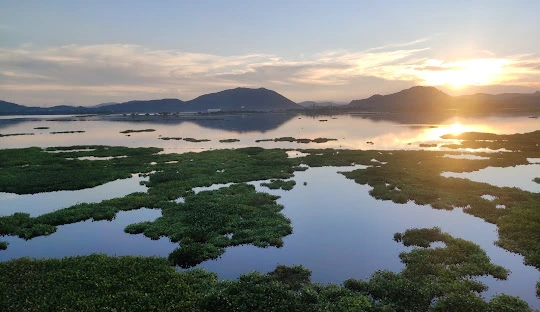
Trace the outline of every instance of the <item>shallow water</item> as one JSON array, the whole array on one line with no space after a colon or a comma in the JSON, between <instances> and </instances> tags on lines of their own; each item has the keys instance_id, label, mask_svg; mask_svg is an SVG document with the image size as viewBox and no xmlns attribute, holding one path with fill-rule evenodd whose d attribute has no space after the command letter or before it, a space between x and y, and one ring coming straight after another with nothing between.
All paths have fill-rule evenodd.
<instances>
[{"instance_id":1,"label":"shallow water","mask_svg":"<svg viewBox=\"0 0 540 312\"><path fill-rule=\"evenodd\" d=\"M533 179L540 176L540 164L532 164L530 165L520 165L513 167L506 167L502 168L498 167L488 167L477 171L460 173L450 172L445 172L441 174L442 176L449 177L463 178L478 182L488 183L500 187L516 187L526 191L538 193L540 190L540 184L533 181Z\"/></svg>"},{"instance_id":2,"label":"shallow water","mask_svg":"<svg viewBox=\"0 0 540 312\"><path fill-rule=\"evenodd\" d=\"M0 216L10 215L14 213L23 211L30 214L32 217L51 212L80 203L91 203L124 196L136 192L146 192L147 187L139 184L142 181L147 181L148 177L142 177L134 174L131 178L118 180L106 183L96 187L72 191L60 191L20 195L12 193L4 193L0 192Z\"/></svg>"}]
</instances>

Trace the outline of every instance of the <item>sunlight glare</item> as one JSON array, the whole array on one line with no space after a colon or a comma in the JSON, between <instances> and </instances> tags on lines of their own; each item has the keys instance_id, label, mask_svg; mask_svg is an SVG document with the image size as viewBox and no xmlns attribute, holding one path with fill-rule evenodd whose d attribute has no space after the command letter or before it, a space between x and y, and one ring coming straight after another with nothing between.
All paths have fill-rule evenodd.
<instances>
[{"instance_id":1,"label":"sunlight glare","mask_svg":"<svg viewBox=\"0 0 540 312\"><path fill-rule=\"evenodd\" d=\"M499 82L504 80L504 67L507 63L507 61L503 59L473 59L469 60L443 64L436 64L440 68L433 70L427 70L420 73L420 75L427 85L447 85L451 87L458 88L474 85L487 85Z\"/></svg>"}]
</instances>

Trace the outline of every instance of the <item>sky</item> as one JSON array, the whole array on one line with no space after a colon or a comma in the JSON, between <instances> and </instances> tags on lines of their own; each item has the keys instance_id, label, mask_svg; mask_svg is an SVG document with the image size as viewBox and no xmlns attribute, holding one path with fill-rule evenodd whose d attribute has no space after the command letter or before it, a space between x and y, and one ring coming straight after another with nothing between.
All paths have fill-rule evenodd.
<instances>
[{"instance_id":1,"label":"sky","mask_svg":"<svg viewBox=\"0 0 540 312\"><path fill-rule=\"evenodd\" d=\"M238 87L269 88L297 102L309 100L347 102L377 94L388 94L417 85L435 86L452 95L478 93L534 92L540 89L540 0L457 0L453 1L409 0L346 1L292 0L253 1L249 0L146 1L141 0L89 1L56 0L42 1L0 1L0 99L25 105L43 106L64 105L94 105L107 102L168 98L191 99L203 94Z\"/></svg>"}]
</instances>

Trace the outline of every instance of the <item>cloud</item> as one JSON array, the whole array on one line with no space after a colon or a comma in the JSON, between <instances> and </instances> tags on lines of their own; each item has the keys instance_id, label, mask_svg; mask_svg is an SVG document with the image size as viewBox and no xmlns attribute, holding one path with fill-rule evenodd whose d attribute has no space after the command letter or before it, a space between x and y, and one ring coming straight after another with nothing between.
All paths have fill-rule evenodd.
<instances>
[{"instance_id":1,"label":"cloud","mask_svg":"<svg viewBox=\"0 0 540 312\"><path fill-rule=\"evenodd\" d=\"M71 45L56 47L37 47L30 45L12 49L0 48L0 91L12 101L34 105L66 103L87 105L101 102L130 100L135 98L142 99L176 97L186 100L202 94L239 86L272 88L295 100L318 99L350 100L389 89L429 83L445 83L445 78L464 71L469 67L484 64L488 70L491 63L503 73L488 73L491 82L524 86L536 86L540 80L540 60L532 55L523 55L501 58L488 54L481 59L448 61L429 58L428 39L419 39L411 42L392 44L361 51L334 50L288 59L273 54L252 54L225 56L210 54L148 49L142 46L127 44Z\"/></svg>"}]
</instances>

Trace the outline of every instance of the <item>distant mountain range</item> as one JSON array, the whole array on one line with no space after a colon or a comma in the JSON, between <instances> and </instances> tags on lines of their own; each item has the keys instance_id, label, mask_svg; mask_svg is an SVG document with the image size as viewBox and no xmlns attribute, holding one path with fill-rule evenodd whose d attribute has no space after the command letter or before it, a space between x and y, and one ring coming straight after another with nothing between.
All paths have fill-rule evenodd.
<instances>
[{"instance_id":1,"label":"distant mountain range","mask_svg":"<svg viewBox=\"0 0 540 312\"><path fill-rule=\"evenodd\" d=\"M437 112L453 110L459 111L464 113L491 112L517 112L540 111L540 92L536 92L531 94L509 93L495 95L485 94L479 94L459 96L451 96L434 87L417 86L387 95L374 95L368 98L360 100L354 100L343 108L347 110L377 112Z\"/></svg>"},{"instance_id":2,"label":"distant mountain range","mask_svg":"<svg viewBox=\"0 0 540 312\"><path fill-rule=\"evenodd\" d=\"M302 102L297 104L276 92L263 88L254 89L246 88L239 88L203 95L189 101L182 101L178 99L169 99L134 101L119 103L104 103L92 107L74 106L58 106L46 108L40 107L29 107L8 102L0 101L0 114L6 115L21 114L64 114L121 113L202 112L232 111L257 112L298 110L309 108L316 110L336 112L432 112L457 111L465 113L494 112L540 112L540 92L528 94L508 93L495 95L485 94L480 94L460 96L451 96L434 87L416 86L396 93L385 95L374 95L366 99L354 100L344 106L334 102Z\"/></svg>"}]
</instances>

